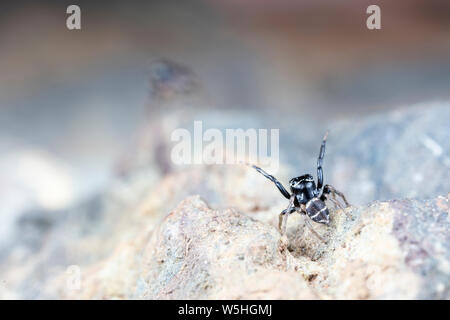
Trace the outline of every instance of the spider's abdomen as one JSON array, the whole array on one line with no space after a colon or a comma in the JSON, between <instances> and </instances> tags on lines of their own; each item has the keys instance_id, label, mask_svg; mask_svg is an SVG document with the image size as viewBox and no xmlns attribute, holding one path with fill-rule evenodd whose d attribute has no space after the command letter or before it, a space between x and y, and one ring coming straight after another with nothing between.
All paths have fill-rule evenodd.
<instances>
[{"instance_id":1,"label":"spider's abdomen","mask_svg":"<svg viewBox=\"0 0 450 320\"><path fill-rule=\"evenodd\" d=\"M329 213L328 209L323 201L322 201L318 198L314 197L306 203L306 212L309 217L310 218L315 222L325 224L329 224Z\"/></svg>"}]
</instances>

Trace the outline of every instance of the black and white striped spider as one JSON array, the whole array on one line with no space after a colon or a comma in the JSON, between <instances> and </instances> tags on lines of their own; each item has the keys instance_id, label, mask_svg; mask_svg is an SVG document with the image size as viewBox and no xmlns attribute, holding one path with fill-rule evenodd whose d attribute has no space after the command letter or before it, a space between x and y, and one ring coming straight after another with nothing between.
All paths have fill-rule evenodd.
<instances>
[{"instance_id":1,"label":"black and white striped spider","mask_svg":"<svg viewBox=\"0 0 450 320\"><path fill-rule=\"evenodd\" d=\"M287 217L295 210L301 214L306 214L313 222L329 225L329 213L328 208L324 202L329 199L334 205L342 208L342 206L337 200L336 195L340 197L344 202L346 206L350 206L343 194L330 185L323 186L323 177L322 164L325 153L325 148L328 131L324 137L320 149L319 156L317 162L317 187L311 174L307 174L293 178L289 182L289 184L292 194L288 192L280 182L274 177L255 165L250 165L260 173L273 182L285 198L289 199L289 206L279 214L279 230L283 236L286 232ZM306 218L306 223L310 228L314 234L323 240L314 230Z\"/></svg>"}]
</instances>

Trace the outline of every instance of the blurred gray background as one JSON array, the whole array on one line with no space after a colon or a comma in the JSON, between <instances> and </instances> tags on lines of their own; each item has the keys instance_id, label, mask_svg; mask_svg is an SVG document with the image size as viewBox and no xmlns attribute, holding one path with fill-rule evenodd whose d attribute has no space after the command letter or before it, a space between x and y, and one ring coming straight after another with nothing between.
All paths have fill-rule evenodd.
<instances>
[{"instance_id":1,"label":"blurred gray background","mask_svg":"<svg viewBox=\"0 0 450 320\"><path fill-rule=\"evenodd\" d=\"M110 181L115 164L130 144L152 98L149 88L149 65L152 60L162 58L174 61L194 72L213 107L253 113L274 110L292 119L332 120L365 116L369 114L428 101L447 100L450 94L450 2L444 0L372 1L255 1L220 0L200 1L111 1L76 1L82 12L82 30L70 31L66 28L66 9L73 1L17 1L1 4L0 21L0 194L11 199L8 206L3 205L2 212L16 211L35 205L50 209L64 208L102 188ZM366 7L377 3L381 8L382 30L371 31L366 28Z\"/></svg>"}]
</instances>

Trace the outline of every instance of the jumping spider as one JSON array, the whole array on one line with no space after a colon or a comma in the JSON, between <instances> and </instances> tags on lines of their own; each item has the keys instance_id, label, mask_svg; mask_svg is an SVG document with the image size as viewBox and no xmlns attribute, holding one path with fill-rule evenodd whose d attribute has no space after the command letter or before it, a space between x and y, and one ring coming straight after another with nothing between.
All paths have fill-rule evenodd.
<instances>
[{"instance_id":1,"label":"jumping spider","mask_svg":"<svg viewBox=\"0 0 450 320\"><path fill-rule=\"evenodd\" d=\"M273 182L285 198L289 199L289 206L279 214L279 229L282 236L284 236L286 232L287 219L290 214L295 211L301 214L306 214L313 222L329 225L329 213L328 208L324 201L329 200L336 206L342 208L342 205L336 200L336 195L342 199L348 208L349 204L343 194L330 185L325 185L322 190L323 182L322 162L324 157L326 141L328 134L327 130L322 142L319 155L317 162L317 187L311 174L307 174L293 178L288 182L292 193L291 195L277 179L260 168L254 165L249 165ZM306 219L306 224L317 237L323 241L322 237L315 232L310 222Z\"/></svg>"}]
</instances>

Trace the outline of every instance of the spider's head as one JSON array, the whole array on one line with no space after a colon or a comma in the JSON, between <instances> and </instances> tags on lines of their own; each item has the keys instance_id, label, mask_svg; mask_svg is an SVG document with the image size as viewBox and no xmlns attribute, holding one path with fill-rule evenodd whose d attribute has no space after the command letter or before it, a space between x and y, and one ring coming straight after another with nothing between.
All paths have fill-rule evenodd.
<instances>
[{"instance_id":1,"label":"spider's head","mask_svg":"<svg viewBox=\"0 0 450 320\"><path fill-rule=\"evenodd\" d=\"M308 174L306 174L301 176L293 178L289 181L290 188L292 193L297 194L305 193L308 190L315 190L316 186L312 175Z\"/></svg>"}]
</instances>

